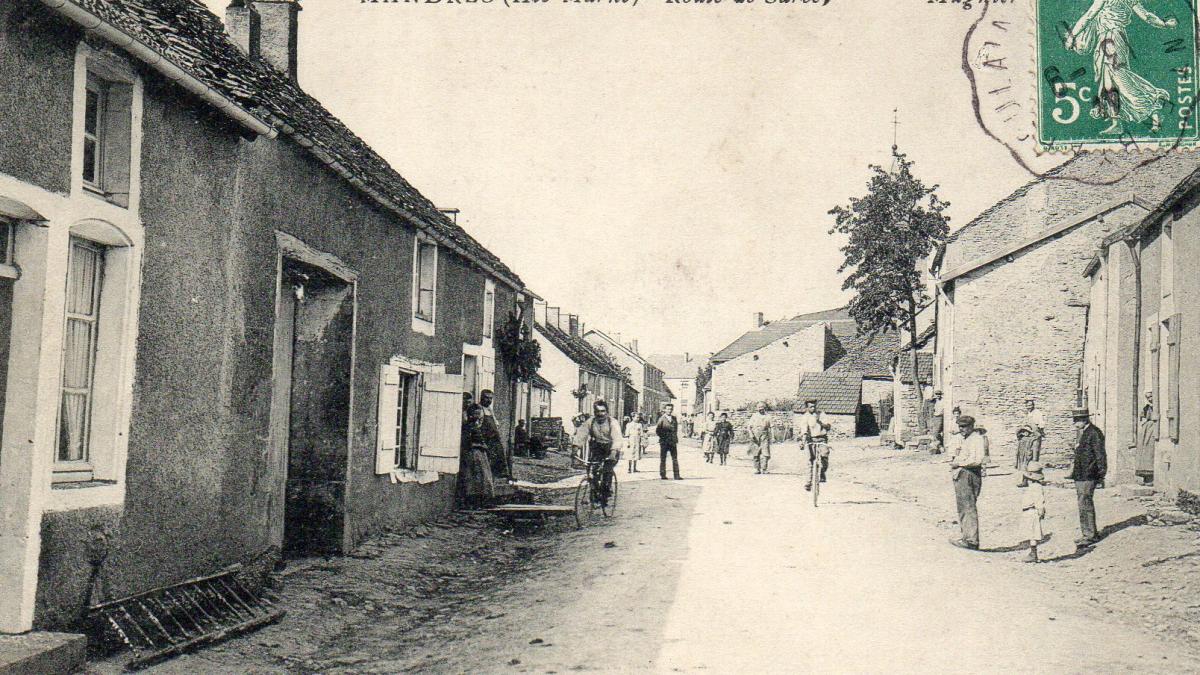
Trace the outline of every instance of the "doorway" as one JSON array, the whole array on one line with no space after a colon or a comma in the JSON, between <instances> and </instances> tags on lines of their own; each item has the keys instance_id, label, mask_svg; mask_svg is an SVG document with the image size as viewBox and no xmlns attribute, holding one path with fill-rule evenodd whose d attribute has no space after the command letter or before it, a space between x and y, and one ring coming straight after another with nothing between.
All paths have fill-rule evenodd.
<instances>
[{"instance_id":1,"label":"doorway","mask_svg":"<svg viewBox=\"0 0 1200 675\"><path fill-rule=\"evenodd\" d=\"M349 434L355 303L354 284L314 265L284 257L282 262L279 283L275 342L272 438L276 460L273 467L284 475L274 483L282 483L282 514L271 514L274 541L280 542L285 557L342 552L346 522L345 501L349 459Z\"/></svg>"}]
</instances>

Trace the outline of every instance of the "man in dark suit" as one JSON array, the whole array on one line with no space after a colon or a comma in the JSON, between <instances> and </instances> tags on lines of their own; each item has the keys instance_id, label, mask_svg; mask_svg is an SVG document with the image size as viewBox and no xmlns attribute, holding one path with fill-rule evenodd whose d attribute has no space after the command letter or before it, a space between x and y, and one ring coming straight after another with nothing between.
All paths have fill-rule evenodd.
<instances>
[{"instance_id":1,"label":"man in dark suit","mask_svg":"<svg viewBox=\"0 0 1200 675\"><path fill-rule=\"evenodd\" d=\"M1102 485L1107 471L1104 433L1091 422L1089 412L1085 407L1073 411L1072 416L1078 434L1074 456L1072 471L1068 478L1075 481L1082 537L1075 542L1078 547L1087 547L1093 545L1098 539L1094 501L1094 491L1098 484Z\"/></svg>"},{"instance_id":2,"label":"man in dark suit","mask_svg":"<svg viewBox=\"0 0 1200 675\"><path fill-rule=\"evenodd\" d=\"M669 452L672 458L674 480L681 480L678 458L678 420L673 414L673 404L666 404L656 426L656 433L659 439L660 453L660 478L666 481L666 457Z\"/></svg>"}]
</instances>

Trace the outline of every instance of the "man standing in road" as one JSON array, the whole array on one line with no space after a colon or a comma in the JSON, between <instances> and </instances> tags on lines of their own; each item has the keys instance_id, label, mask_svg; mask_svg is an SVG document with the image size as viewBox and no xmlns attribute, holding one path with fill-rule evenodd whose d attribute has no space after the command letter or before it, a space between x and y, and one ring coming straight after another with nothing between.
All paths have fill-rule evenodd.
<instances>
[{"instance_id":1,"label":"man standing in road","mask_svg":"<svg viewBox=\"0 0 1200 675\"><path fill-rule=\"evenodd\" d=\"M760 401L756 408L756 413L748 420L747 425L754 455L756 474L768 474L768 466L771 455L772 433L773 420L766 412L766 404Z\"/></svg>"},{"instance_id":2,"label":"man standing in road","mask_svg":"<svg viewBox=\"0 0 1200 675\"><path fill-rule=\"evenodd\" d=\"M979 550L979 528L977 508L977 502L982 486L982 471L988 453L987 440L975 427L975 418L964 414L956 420L962 438L958 450L951 460L952 477L962 538L950 540L953 545L970 550Z\"/></svg>"},{"instance_id":3,"label":"man standing in road","mask_svg":"<svg viewBox=\"0 0 1200 675\"><path fill-rule=\"evenodd\" d=\"M681 480L678 458L678 431L679 423L673 412L673 404L668 404L663 405L663 412L656 425L656 434L659 440L660 452L660 478L666 481L666 457L669 452L672 460L674 480Z\"/></svg>"},{"instance_id":4,"label":"man standing in road","mask_svg":"<svg viewBox=\"0 0 1200 675\"><path fill-rule=\"evenodd\" d=\"M1030 398L1026 400L1027 412L1022 421L1022 425L1028 425L1032 430L1033 438L1031 442L1031 456L1028 461L1040 461L1040 455L1042 448L1042 442L1044 438L1046 421L1043 412L1038 408L1034 399Z\"/></svg>"},{"instance_id":5,"label":"man standing in road","mask_svg":"<svg viewBox=\"0 0 1200 675\"><path fill-rule=\"evenodd\" d=\"M1090 421L1089 411L1085 408L1074 409L1072 414L1074 425L1078 433L1072 470L1068 478L1075 482L1082 537L1075 542L1078 547L1087 547L1093 545L1098 539L1094 501L1094 491L1098 484L1103 484L1107 470L1104 433Z\"/></svg>"}]
</instances>

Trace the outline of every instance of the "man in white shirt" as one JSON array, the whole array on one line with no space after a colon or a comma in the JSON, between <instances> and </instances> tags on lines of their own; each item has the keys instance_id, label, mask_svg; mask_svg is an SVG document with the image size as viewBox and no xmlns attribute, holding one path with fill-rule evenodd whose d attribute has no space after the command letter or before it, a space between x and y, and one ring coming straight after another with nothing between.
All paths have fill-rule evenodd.
<instances>
[{"instance_id":1,"label":"man in white shirt","mask_svg":"<svg viewBox=\"0 0 1200 675\"><path fill-rule=\"evenodd\" d=\"M754 453L756 474L764 474L768 472L768 466L771 454L772 432L772 419L766 412L766 404L761 402L757 404L756 413L748 420L747 425Z\"/></svg>"},{"instance_id":2,"label":"man in white shirt","mask_svg":"<svg viewBox=\"0 0 1200 675\"><path fill-rule=\"evenodd\" d=\"M805 411L794 421L794 435L808 449L810 479L806 483L805 489L811 491L812 487L811 480L812 464L820 453L821 465L820 482L825 482L829 463L828 445L828 432L832 425L824 420L817 409L818 401L814 399L805 402Z\"/></svg>"},{"instance_id":3,"label":"man in white shirt","mask_svg":"<svg viewBox=\"0 0 1200 675\"><path fill-rule=\"evenodd\" d=\"M951 461L952 477L955 489L956 502L962 537L950 540L953 545L970 550L979 550L979 529L977 507L977 501L982 485L983 469L988 453L988 440L975 427L975 420L972 416L964 415L956 420L962 437L961 444Z\"/></svg>"},{"instance_id":4,"label":"man in white shirt","mask_svg":"<svg viewBox=\"0 0 1200 675\"><path fill-rule=\"evenodd\" d=\"M1036 401L1031 398L1026 400L1027 412L1023 419L1022 424L1030 426L1033 430L1034 439L1032 445L1031 461L1040 461L1040 455L1042 447L1042 441L1045 435L1044 428L1046 424L1045 416L1041 410L1036 407Z\"/></svg>"}]
</instances>

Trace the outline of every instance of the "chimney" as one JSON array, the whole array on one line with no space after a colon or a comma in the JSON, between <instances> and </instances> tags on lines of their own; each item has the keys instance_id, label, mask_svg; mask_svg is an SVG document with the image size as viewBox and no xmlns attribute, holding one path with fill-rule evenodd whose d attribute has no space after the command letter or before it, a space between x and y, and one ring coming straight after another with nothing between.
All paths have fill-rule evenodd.
<instances>
[{"instance_id":1,"label":"chimney","mask_svg":"<svg viewBox=\"0 0 1200 675\"><path fill-rule=\"evenodd\" d=\"M246 55L252 58L259 58L260 36L260 18L258 12L244 0L232 0L227 7L224 21L226 31L234 44Z\"/></svg>"},{"instance_id":2,"label":"chimney","mask_svg":"<svg viewBox=\"0 0 1200 675\"><path fill-rule=\"evenodd\" d=\"M259 50L262 58L294 82L297 80L298 30L298 14L301 8L297 0L254 0L253 4L260 17Z\"/></svg>"},{"instance_id":3,"label":"chimney","mask_svg":"<svg viewBox=\"0 0 1200 675\"><path fill-rule=\"evenodd\" d=\"M568 318L569 334L573 337L580 337L580 330L579 317L576 315L569 315Z\"/></svg>"},{"instance_id":4,"label":"chimney","mask_svg":"<svg viewBox=\"0 0 1200 675\"><path fill-rule=\"evenodd\" d=\"M630 346L631 350L635 354L640 354L639 349L639 344L637 339L633 339Z\"/></svg>"},{"instance_id":5,"label":"chimney","mask_svg":"<svg viewBox=\"0 0 1200 675\"><path fill-rule=\"evenodd\" d=\"M755 324L755 328L761 328L764 324L764 314L761 312L757 312L754 314Z\"/></svg>"},{"instance_id":6,"label":"chimney","mask_svg":"<svg viewBox=\"0 0 1200 675\"><path fill-rule=\"evenodd\" d=\"M684 356L685 358L685 363L690 363L691 361L691 357L689 352L685 352Z\"/></svg>"}]
</instances>

